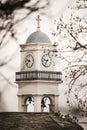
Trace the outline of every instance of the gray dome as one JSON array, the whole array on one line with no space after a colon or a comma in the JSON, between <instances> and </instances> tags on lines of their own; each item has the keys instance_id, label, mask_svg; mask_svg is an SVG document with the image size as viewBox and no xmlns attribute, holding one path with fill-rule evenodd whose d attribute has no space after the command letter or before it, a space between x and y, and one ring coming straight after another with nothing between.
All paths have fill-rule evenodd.
<instances>
[{"instance_id":1,"label":"gray dome","mask_svg":"<svg viewBox=\"0 0 87 130\"><path fill-rule=\"evenodd\" d=\"M33 33L28 37L28 38L26 42L27 43L51 43L50 39L49 38L45 33L38 31Z\"/></svg>"}]
</instances>

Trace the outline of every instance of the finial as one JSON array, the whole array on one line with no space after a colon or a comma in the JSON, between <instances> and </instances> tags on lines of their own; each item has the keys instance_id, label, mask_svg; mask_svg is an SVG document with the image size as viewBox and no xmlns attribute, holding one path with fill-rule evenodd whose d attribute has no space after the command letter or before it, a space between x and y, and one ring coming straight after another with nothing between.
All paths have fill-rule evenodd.
<instances>
[{"instance_id":1,"label":"finial","mask_svg":"<svg viewBox=\"0 0 87 130\"><path fill-rule=\"evenodd\" d=\"M40 21L43 19L40 19L40 15L38 15L36 19L37 21L37 31L40 31Z\"/></svg>"}]
</instances>

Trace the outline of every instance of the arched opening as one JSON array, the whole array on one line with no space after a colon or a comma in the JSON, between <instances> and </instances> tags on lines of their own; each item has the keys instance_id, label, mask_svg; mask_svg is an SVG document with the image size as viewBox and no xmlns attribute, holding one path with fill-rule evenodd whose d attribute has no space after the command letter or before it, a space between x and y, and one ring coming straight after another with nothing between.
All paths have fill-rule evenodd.
<instances>
[{"instance_id":1,"label":"arched opening","mask_svg":"<svg viewBox=\"0 0 87 130\"><path fill-rule=\"evenodd\" d=\"M28 96L25 103L26 105L26 112L34 112L34 98L32 96Z\"/></svg>"},{"instance_id":2,"label":"arched opening","mask_svg":"<svg viewBox=\"0 0 87 130\"><path fill-rule=\"evenodd\" d=\"M51 98L46 96L47 97L43 97L41 101L41 111L44 112L51 112L52 101Z\"/></svg>"}]
</instances>

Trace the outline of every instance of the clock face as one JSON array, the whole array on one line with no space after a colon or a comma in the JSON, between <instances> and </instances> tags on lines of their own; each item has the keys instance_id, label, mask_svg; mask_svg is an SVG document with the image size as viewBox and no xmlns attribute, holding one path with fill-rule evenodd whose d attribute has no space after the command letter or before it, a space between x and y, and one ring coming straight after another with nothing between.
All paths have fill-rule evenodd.
<instances>
[{"instance_id":1,"label":"clock face","mask_svg":"<svg viewBox=\"0 0 87 130\"><path fill-rule=\"evenodd\" d=\"M25 58L25 65L29 68L31 68L33 66L34 60L33 56L30 54L28 54Z\"/></svg>"},{"instance_id":2,"label":"clock face","mask_svg":"<svg viewBox=\"0 0 87 130\"><path fill-rule=\"evenodd\" d=\"M45 67L49 67L51 65L51 61L52 61L50 56L48 54L44 54L42 57L41 61L43 66Z\"/></svg>"}]
</instances>

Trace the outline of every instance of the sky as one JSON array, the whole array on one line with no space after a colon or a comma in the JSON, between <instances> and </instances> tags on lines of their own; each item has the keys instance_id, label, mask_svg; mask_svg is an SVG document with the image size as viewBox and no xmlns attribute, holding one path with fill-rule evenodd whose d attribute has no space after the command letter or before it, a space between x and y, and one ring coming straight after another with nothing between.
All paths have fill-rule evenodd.
<instances>
[{"instance_id":1,"label":"sky","mask_svg":"<svg viewBox=\"0 0 87 130\"><path fill-rule=\"evenodd\" d=\"M15 82L15 72L19 71L20 69L20 51L19 44L21 44L23 44L25 43L27 38L32 32L36 31L36 24L37 24L35 20L37 16L40 13L35 13L29 17L24 23L21 22L19 26L19 24L15 27L17 31L17 34L19 45L13 40L10 39L8 44L2 49L0 51L0 60L2 63L8 61L13 54L13 59L7 64L6 65L1 67L0 70L1 75L0 76L0 111L16 111L18 110L17 91L18 91L17 84ZM52 42L56 39L54 39L52 37L51 33L54 29L55 30L54 20L58 18L61 14L67 10L68 6L71 6L73 2L73 0L60 0L62 1L55 0L51 0L51 4L49 8L45 10L45 13L48 15L42 15L41 18L42 19L41 24L41 31L46 32L47 36L48 34ZM62 106L63 104L65 110L66 105L66 97L65 99L64 94L67 88L66 88L63 86L61 86L60 93L62 96L61 95L59 99L60 109L64 108ZM17 17L19 17L18 15ZM10 82L7 82L8 81ZM66 109L67 111L67 108Z\"/></svg>"}]
</instances>

